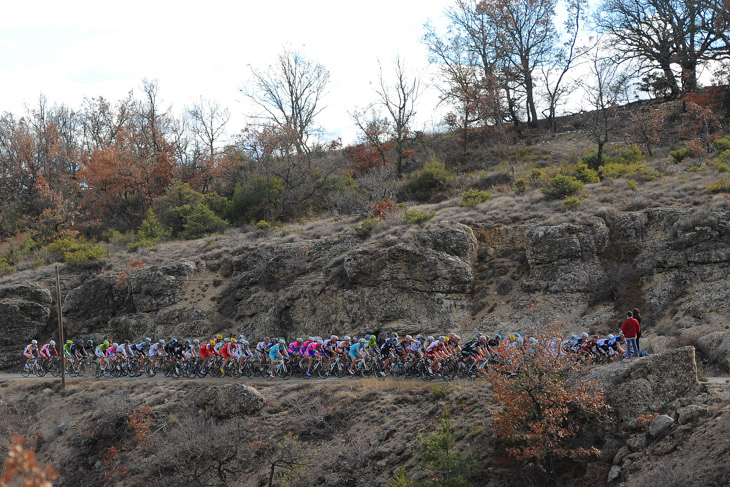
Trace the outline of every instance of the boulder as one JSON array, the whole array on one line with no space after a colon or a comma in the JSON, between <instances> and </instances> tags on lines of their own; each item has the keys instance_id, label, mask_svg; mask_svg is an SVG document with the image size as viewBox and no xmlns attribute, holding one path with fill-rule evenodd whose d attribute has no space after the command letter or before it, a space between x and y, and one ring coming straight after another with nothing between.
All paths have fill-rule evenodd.
<instances>
[{"instance_id":1,"label":"boulder","mask_svg":"<svg viewBox=\"0 0 730 487\"><path fill-rule=\"evenodd\" d=\"M730 332L726 331L719 331L717 332L708 333L696 339L696 345L697 349L716 365L720 367L726 372L730 372Z\"/></svg>"},{"instance_id":2,"label":"boulder","mask_svg":"<svg viewBox=\"0 0 730 487\"><path fill-rule=\"evenodd\" d=\"M629 359L591 369L586 376L587 380L602 384L607 401L621 420L627 421L652 412L659 411L677 399L692 393L698 386L694 347L684 347L659 354L637 359Z\"/></svg>"},{"instance_id":3,"label":"boulder","mask_svg":"<svg viewBox=\"0 0 730 487\"><path fill-rule=\"evenodd\" d=\"M609 471L607 479L608 483L614 482L620 479L621 475L621 467L615 465L614 464Z\"/></svg>"},{"instance_id":4,"label":"boulder","mask_svg":"<svg viewBox=\"0 0 730 487\"><path fill-rule=\"evenodd\" d=\"M654 438L659 438L665 435L671 428L675 421L672 417L665 415L660 415L653 419L649 427L648 431L650 435Z\"/></svg>"},{"instance_id":5,"label":"boulder","mask_svg":"<svg viewBox=\"0 0 730 487\"><path fill-rule=\"evenodd\" d=\"M179 262L169 265L148 267L135 272L129 277L130 293L136 312L152 312L177 303L183 298L184 293L182 287L186 278L196 273L196 266L194 262Z\"/></svg>"},{"instance_id":6,"label":"boulder","mask_svg":"<svg viewBox=\"0 0 730 487\"><path fill-rule=\"evenodd\" d=\"M253 415L264 407L265 399L257 390L250 386L239 384L217 384L213 385L199 385L192 390L192 401L198 407L204 410L205 414L210 417L225 418L242 415Z\"/></svg>"},{"instance_id":7,"label":"boulder","mask_svg":"<svg viewBox=\"0 0 730 487\"><path fill-rule=\"evenodd\" d=\"M636 452L641 450L645 448L647 444L647 439L646 434L638 434L632 435L627 442L627 446L632 452Z\"/></svg>"},{"instance_id":8,"label":"boulder","mask_svg":"<svg viewBox=\"0 0 730 487\"><path fill-rule=\"evenodd\" d=\"M706 416L708 412L708 407L705 405L688 405L688 406L679 408L677 411L678 417L678 423L681 425L687 424L695 421L702 417Z\"/></svg>"},{"instance_id":9,"label":"boulder","mask_svg":"<svg viewBox=\"0 0 730 487\"><path fill-rule=\"evenodd\" d=\"M51 293L44 287L34 284L22 284L0 287L0 315L3 321L3 332L0 337L0 348L7 353L0 354L0 368L13 367L20 364L22 357L23 347L33 339L39 339L39 332L49 323L53 301Z\"/></svg>"}]
</instances>

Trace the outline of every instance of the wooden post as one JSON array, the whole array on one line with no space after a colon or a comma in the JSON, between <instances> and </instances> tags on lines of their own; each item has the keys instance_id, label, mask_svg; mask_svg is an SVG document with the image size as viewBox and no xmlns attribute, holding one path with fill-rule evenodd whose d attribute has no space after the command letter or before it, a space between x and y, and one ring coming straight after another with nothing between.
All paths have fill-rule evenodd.
<instances>
[{"instance_id":1,"label":"wooden post","mask_svg":"<svg viewBox=\"0 0 730 487\"><path fill-rule=\"evenodd\" d=\"M61 373L61 380L62 388L65 388L65 366L64 337L63 330L62 307L62 303L59 272L58 264L56 264L56 280L57 302L58 324L59 341L61 350L61 357L60 361Z\"/></svg>"}]
</instances>

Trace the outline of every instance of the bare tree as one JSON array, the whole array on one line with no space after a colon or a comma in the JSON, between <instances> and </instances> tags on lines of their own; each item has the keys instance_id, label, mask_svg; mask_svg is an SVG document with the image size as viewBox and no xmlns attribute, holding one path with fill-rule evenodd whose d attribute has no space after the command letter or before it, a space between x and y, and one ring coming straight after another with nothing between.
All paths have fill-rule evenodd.
<instances>
[{"instance_id":1,"label":"bare tree","mask_svg":"<svg viewBox=\"0 0 730 487\"><path fill-rule=\"evenodd\" d=\"M377 103L385 109L390 119L391 134L395 142L396 154L396 171L398 177L402 176L405 143L410 131L410 126L415 114L415 105L420 93L420 80L416 77L409 79L405 71L404 62L398 57L395 61L394 70L395 80L390 86L387 82L381 66L378 85L376 92L379 98Z\"/></svg>"},{"instance_id":2,"label":"bare tree","mask_svg":"<svg viewBox=\"0 0 730 487\"><path fill-rule=\"evenodd\" d=\"M207 152L205 160L201 160L206 167L200 168L203 176L201 183L201 192L206 193L211 182L210 172L216 165L216 143L224 133L225 127L230 118L230 112L225 108L221 108L218 102L211 100L204 100L202 98L186 111L191 120L191 129L196 138L201 141L206 148Z\"/></svg>"},{"instance_id":3,"label":"bare tree","mask_svg":"<svg viewBox=\"0 0 730 487\"><path fill-rule=\"evenodd\" d=\"M546 94L545 98L548 103L548 120L554 136L557 130L556 114L559 102L576 88L576 83L566 83L566 75L575 65L576 60L586 54L586 49L581 49L578 45L579 34L585 19L586 0L570 0L567 5L567 14L563 24L564 28L564 41L562 45L555 49L549 60L541 67L543 83Z\"/></svg>"},{"instance_id":4,"label":"bare tree","mask_svg":"<svg viewBox=\"0 0 730 487\"><path fill-rule=\"evenodd\" d=\"M629 77L620 65L607 58L600 57L596 49L590 62L591 78L589 83L583 83L587 100L592 110L590 114L591 119L590 127L593 138L597 145L597 157L593 169L597 169L602 165L604 148L609 139L610 131L617 118L618 110L621 100L625 101L625 94Z\"/></svg>"},{"instance_id":5,"label":"bare tree","mask_svg":"<svg viewBox=\"0 0 730 487\"><path fill-rule=\"evenodd\" d=\"M245 90L245 94L265 112L264 119L267 123L276 127L283 132L291 132L294 136L294 146L298 154L308 154L311 150L310 139L318 133L314 120L324 107L321 103L329 80L329 72L323 65L310 61L297 52L287 50L280 54L276 65L263 72L252 68L253 84Z\"/></svg>"},{"instance_id":6,"label":"bare tree","mask_svg":"<svg viewBox=\"0 0 730 487\"><path fill-rule=\"evenodd\" d=\"M611 44L623 61L636 61L643 72L661 72L661 82L668 86L672 95L697 89L697 69L706 62L730 59L730 11L727 0L605 0L600 8L597 23L600 29L609 36Z\"/></svg>"}]
</instances>

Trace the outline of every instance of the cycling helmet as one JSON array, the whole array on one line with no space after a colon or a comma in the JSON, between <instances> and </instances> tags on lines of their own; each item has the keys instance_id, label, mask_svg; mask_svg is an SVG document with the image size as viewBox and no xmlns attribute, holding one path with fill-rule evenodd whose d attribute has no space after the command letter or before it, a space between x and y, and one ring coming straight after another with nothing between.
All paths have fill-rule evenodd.
<instances>
[{"instance_id":1,"label":"cycling helmet","mask_svg":"<svg viewBox=\"0 0 730 487\"><path fill-rule=\"evenodd\" d=\"M50 340L49 343L51 346L55 346L55 342L54 340Z\"/></svg>"},{"instance_id":2,"label":"cycling helmet","mask_svg":"<svg viewBox=\"0 0 730 487\"><path fill-rule=\"evenodd\" d=\"M83 346L83 340L80 339L76 342L77 346Z\"/></svg>"},{"instance_id":3,"label":"cycling helmet","mask_svg":"<svg viewBox=\"0 0 730 487\"><path fill-rule=\"evenodd\" d=\"M69 339L69 340L66 341L66 344L71 345L73 344L73 341Z\"/></svg>"},{"instance_id":4,"label":"cycling helmet","mask_svg":"<svg viewBox=\"0 0 730 487\"><path fill-rule=\"evenodd\" d=\"M246 339L242 339L244 340L241 340L241 344L244 346L248 346L249 344L249 343Z\"/></svg>"},{"instance_id":5,"label":"cycling helmet","mask_svg":"<svg viewBox=\"0 0 730 487\"><path fill-rule=\"evenodd\" d=\"M129 343L130 345L130 341L129 340L125 340L124 343L128 345Z\"/></svg>"},{"instance_id":6,"label":"cycling helmet","mask_svg":"<svg viewBox=\"0 0 730 487\"><path fill-rule=\"evenodd\" d=\"M176 338L172 338L172 343L177 343L178 341L178 339Z\"/></svg>"},{"instance_id":7,"label":"cycling helmet","mask_svg":"<svg viewBox=\"0 0 730 487\"><path fill-rule=\"evenodd\" d=\"M410 335L406 335L405 338L405 340L413 340L412 336Z\"/></svg>"},{"instance_id":8,"label":"cycling helmet","mask_svg":"<svg viewBox=\"0 0 730 487\"><path fill-rule=\"evenodd\" d=\"M117 343L113 343L112 346L113 348L117 348L119 345Z\"/></svg>"},{"instance_id":9,"label":"cycling helmet","mask_svg":"<svg viewBox=\"0 0 730 487\"><path fill-rule=\"evenodd\" d=\"M588 332L582 332L581 336L584 338L588 338L590 336L586 333Z\"/></svg>"},{"instance_id":10,"label":"cycling helmet","mask_svg":"<svg viewBox=\"0 0 730 487\"><path fill-rule=\"evenodd\" d=\"M165 340L164 339L160 339L159 342L159 344L163 345L165 344Z\"/></svg>"},{"instance_id":11,"label":"cycling helmet","mask_svg":"<svg viewBox=\"0 0 730 487\"><path fill-rule=\"evenodd\" d=\"M199 339L195 339L194 338L193 343L197 345L198 343L199 345Z\"/></svg>"},{"instance_id":12,"label":"cycling helmet","mask_svg":"<svg viewBox=\"0 0 730 487\"><path fill-rule=\"evenodd\" d=\"M531 337L530 336L529 341L534 344L538 342L537 338Z\"/></svg>"},{"instance_id":13,"label":"cycling helmet","mask_svg":"<svg viewBox=\"0 0 730 487\"><path fill-rule=\"evenodd\" d=\"M211 346L215 346L215 342L214 340L210 340L209 345Z\"/></svg>"},{"instance_id":14,"label":"cycling helmet","mask_svg":"<svg viewBox=\"0 0 730 487\"><path fill-rule=\"evenodd\" d=\"M104 344L107 348L110 344L108 340L104 340L103 344ZM164 343L164 340L160 340L161 343Z\"/></svg>"},{"instance_id":15,"label":"cycling helmet","mask_svg":"<svg viewBox=\"0 0 730 487\"><path fill-rule=\"evenodd\" d=\"M93 340L89 339L87 340L87 344L93 344Z\"/></svg>"},{"instance_id":16,"label":"cycling helmet","mask_svg":"<svg viewBox=\"0 0 730 487\"><path fill-rule=\"evenodd\" d=\"M224 340L225 343L227 343L231 341L232 340L228 337L227 336Z\"/></svg>"},{"instance_id":17,"label":"cycling helmet","mask_svg":"<svg viewBox=\"0 0 730 487\"><path fill-rule=\"evenodd\" d=\"M335 341L339 340L338 336L334 335L331 335L330 339Z\"/></svg>"},{"instance_id":18,"label":"cycling helmet","mask_svg":"<svg viewBox=\"0 0 730 487\"><path fill-rule=\"evenodd\" d=\"M285 338L280 338L278 341L279 344L284 344L286 343L284 339Z\"/></svg>"},{"instance_id":19,"label":"cycling helmet","mask_svg":"<svg viewBox=\"0 0 730 487\"><path fill-rule=\"evenodd\" d=\"M365 340L369 340L371 337L371 335L370 334L366 334L364 338Z\"/></svg>"},{"instance_id":20,"label":"cycling helmet","mask_svg":"<svg viewBox=\"0 0 730 487\"><path fill-rule=\"evenodd\" d=\"M344 336L343 339L343 341L349 341L352 339L348 336Z\"/></svg>"},{"instance_id":21,"label":"cycling helmet","mask_svg":"<svg viewBox=\"0 0 730 487\"><path fill-rule=\"evenodd\" d=\"M217 340L222 340L222 338L223 338L221 334L217 334L216 337Z\"/></svg>"},{"instance_id":22,"label":"cycling helmet","mask_svg":"<svg viewBox=\"0 0 730 487\"><path fill-rule=\"evenodd\" d=\"M495 339L499 340L503 339L502 338L500 334L496 334L495 337Z\"/></svg>"},{"instance_id":23,"label":"cycling helmet","mask_svg":"<svg viewBox=\"0 0 730 487\"><path fill-rule=\"evenodd\" d=\"M458 341L461 339L459 335L453 334L452 333L451 337L453 340Z\"/></svg>"},{"instance_id":24,"label":"cycling helmet","mask_svg":"<svg viewBox=\"0 0 730 487\"><path fill-rule=\"evenodd\" d=\"M521 335L518 333L516 332L514 333L515 337L520 338L521 338Z\"/></svg>"},{"instance_id":25,"label":"cycling helmet","mask_svg":"<svg viewBox=\"0 0 730 487\"><path fill-rule=\"evenodd\" d=\"M145 339L146 342L151 342L152 340L151 338L147 337Z\"/></svg>"},{"instance_id":26,"label":"cycling helmet","mask_svg":"<svg viewBox=\"0 0 730 487\"><path fill-rule=\"evenodd\" d=\"M186 339L185 342L185 343L189 345L190 343L191 345L191 341L190 339Z\"/></svg>"},{"instance_id":27,"label":"cycling helmet","mask_svg":"<svg viewBox=\"0 0 730 487\"><path fill-rule=\"evenodd\" d=\"M246 340L245 335L241 334L240 336L239 334L239 341L244 341Z\"/></svg>"},{"instance_id":28,"label":"cycling helmet","mask_svg":"<svg viewBox=\"0 0 730 487\"><path fill-rule=\"evenodd\" d=\"M319 339L321 340L317 340L316 343L320 345L320 346L323 345L323 340Z\"/></svg>"},{"instance_id":29,"label":"cycling helmet","mask_svg":"<svg viewBox=\"0 0 730 487\"><path fill-rule=\"evenodd\" d=\"M438 340L444 342L442 341L446 341L446 338L443 336L439 336Z\"/></svg>"},{"instance_id":30,"label":"cycling helmet","mask_svg":"<svg viewBox=\"0 0 730 487\"><path fill-rule=\"evenodd\" d=\"M427 341L433 341L435 340L433 336L428 336L427 339Z\"/></svg>"},{"instance_id":31,"label":"cycling helmet","mask_svg":"<svg viewBox=\"0 0 730 487\"><path fill-rule=\"evenodd\" d=\"M609 339L613 339L614 337L614 335L613 334L609 334L608 337Z\"/></svg>"},{"instance_id":32,"label":"cycling helmet","mask_svg":"<svg viewBox=\"0 0 730 487\"><path fill-rule=\"evenodd\" d=\"M359 343L365 343L368 341L364 338L360 338L359 341Z\"/></svg>"},{"instance_id":33,"label":"cycling helmet","mask_svg":"<svg viewBox=\"0 0 730 487\"><path fill-rule=\"evenodd\" d=\"M140 347L145 348L147 345L147 343L143 341L139 344Z\"/></svg>"},{"instance_id":34,"label":"cycling helmet","mask_svg":"<svg viewBox=\"0 0 730 487\"><path fill-rule=\"evenodd\" d=\"M230 341L230 343L234 343L234 344L238 341L234 338L231 338Z\"/></svg>"},{"instance_id":35,"label":"cycling helmet","mask_svg":"<svg viewBox=\"0 0 730 487\"><path fill-rule=\"evenodd\" d=\"M34 345L37 345L37 340L33 339L31 343Z\"/></svg>"}]
</instances>

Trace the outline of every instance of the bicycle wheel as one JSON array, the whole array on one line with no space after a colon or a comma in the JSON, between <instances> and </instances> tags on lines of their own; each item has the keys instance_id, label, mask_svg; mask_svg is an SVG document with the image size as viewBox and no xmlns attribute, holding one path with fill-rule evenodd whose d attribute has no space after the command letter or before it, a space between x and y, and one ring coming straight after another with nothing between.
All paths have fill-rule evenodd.
<instances>
[{"instance_id":1,"label":"bicycle wheel","mask_svg":"<svg viewBox=\"0 0 730 487\"><path fill-rule=\"evenodd\" d=\"M339 359L335 361L333 371L334 375L338 378L341 378L347 374L347 366Z\"/></svg>"},{"instance_id":2,"label":"bicycle wheel","mask_svg":"<svg viewBox=\"0 0 730 487\"><path fill-rule=\"evenodd\" d=\"M34 373L39 377L43 377L45 376L47 371L45 366L40 363L36 362L35 366L34 367Z\"/></svg>"},{"instance_id":3,"label":"bicycle wheel","mask_svg":"<svg viewBox=\"0 0 730 487\"><path fill-rule=\"evenodd\" d=\"M20 373L21 373L22 377L27 378L31 374L33 365L35 364L29 364L25 363L27 364L22 365Z\"/></svg>"},{"instance_id":4,"label":"bicycle wheel","mask_svg":"<svg viewBox=\"0 0 730 487\"><path fill-rule=\"evenodd\" d=\"M287 380L291 378L293 374L293 368L291 364L287 364L285 361L278 369L276 374L284 380Z\"/></svg>"},{"instance_id":5,"label":"bicycle wheel","mask_svg":"<svg viewBox=\"0 0 730 487\"><path fill-rule=\"evenodd\" d=\"M252 362L248 360L244 362L243 367L243 375L244 375L249 378L253 378L256 375L257 369Z\"/></svg>"},{"instance_id":6,"label":"bicycle wheel","mask_svg":"<svg viewBox=\"0 0 730 487\"><path fill-rule=\"evenodd\" d=\"M317 373L320 378L325 379L330 375L330 364L327 362L322 361L324 362L320 362L317 366Z\"/></svg>"}]
</instances>

